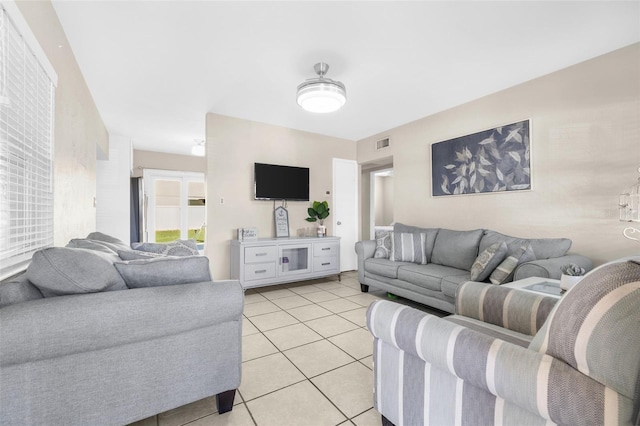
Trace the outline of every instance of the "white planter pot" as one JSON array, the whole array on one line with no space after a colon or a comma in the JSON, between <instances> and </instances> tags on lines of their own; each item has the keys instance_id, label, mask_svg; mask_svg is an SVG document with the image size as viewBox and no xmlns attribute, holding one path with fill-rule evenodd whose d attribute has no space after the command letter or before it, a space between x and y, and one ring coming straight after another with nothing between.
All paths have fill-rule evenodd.
<instances>
[{"instance_id":1,"label":"white planter pot","mask_svg":"<svg viewBox=\"0 0 640 426\"><path fill-rule=\"evenodd\" d=\"M571 288L580 281L583 277L584 276L573 276L562 274L560 282L560 286L562 290L568 290Z\"/></svg>"}]
</instances>

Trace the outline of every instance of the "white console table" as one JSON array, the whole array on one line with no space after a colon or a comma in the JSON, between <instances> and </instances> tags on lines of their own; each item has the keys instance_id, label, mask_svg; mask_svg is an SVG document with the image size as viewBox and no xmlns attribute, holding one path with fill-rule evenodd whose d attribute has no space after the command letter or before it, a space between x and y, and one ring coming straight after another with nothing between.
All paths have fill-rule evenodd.
<instances>
[{"instance_id":1,"label":"white console table","mask_svg":"<svg viewBox=\"0 0 640 426\"><path fill-rule=\"evenodd\" d=\"M340 237L292 237L290 238L266 238L248 241L231 240L230 269L231 279L238 279L244 288L249 288L318 278L340 274Z\"/></svg>"}]
</instances>

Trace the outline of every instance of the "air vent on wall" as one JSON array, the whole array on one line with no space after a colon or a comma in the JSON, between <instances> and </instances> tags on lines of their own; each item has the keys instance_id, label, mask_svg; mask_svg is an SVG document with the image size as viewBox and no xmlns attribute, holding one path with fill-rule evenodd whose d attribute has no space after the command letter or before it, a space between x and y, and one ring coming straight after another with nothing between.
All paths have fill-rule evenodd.
<instances>
[{"instance_id":1,"label":"air vent on wall","mask_svg":"<svg viewBox=\"0 0 640 426\"><path fill-rule=\"evenodd\" d=\"M376 142L376 150L384 149L385 148L389 147L390 143L390 139L388 137L386 138L381 139L377 141Z\"/></svg>"}]
</instances>

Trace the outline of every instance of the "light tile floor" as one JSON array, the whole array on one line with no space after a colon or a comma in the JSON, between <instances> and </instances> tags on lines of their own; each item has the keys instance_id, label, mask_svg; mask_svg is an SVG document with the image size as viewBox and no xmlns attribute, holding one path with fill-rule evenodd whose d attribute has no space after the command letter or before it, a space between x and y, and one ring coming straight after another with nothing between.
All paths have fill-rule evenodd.
<instances>
[{"instance_id":1,"label":"light tile floor","mask_svg":"<svg viewBox=\"0 0 640 426\"><path fill-rule=\"evenodd\" d=\"M371 288L369 293L361 293L356 272L347 272L338 277L247 290L245 296L242 350L242 380L231 412L219 415L214 397L204 399L135 423L134 426L197 426L240 425L244 426L381 425L381 416L373 407L373 373L372 338L366 327L365 315L368 305L373 301L386 297L386 293ZM398 301L441 316L442 313L404 299Z\"/></svg>"}]
</instances>

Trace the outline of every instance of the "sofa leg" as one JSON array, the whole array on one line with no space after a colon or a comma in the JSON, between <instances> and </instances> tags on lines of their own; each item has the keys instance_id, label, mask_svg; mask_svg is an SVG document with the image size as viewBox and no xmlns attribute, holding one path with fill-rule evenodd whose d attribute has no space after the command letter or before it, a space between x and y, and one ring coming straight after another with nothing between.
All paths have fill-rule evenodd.
<instances>
[{"instance_id":1,"label":"sofa leg","mask_svg":"<svg viewBox=\"0 0 640 426\"><path fill-rule=\"evenodd\" d=\"M367 293L369 289L369 285L361 284L360 283L361 291L362 292Z\"/></svg>"},{"instance_id":2,"label":"sofa leg","mask_svg":"<svg viewBox=\"0 0 640 426\"><path fill-rule=\"evenodd\" d=\"M381 415L382 421L382 426L395 426L394 424L383 415Z\"/></svg>"},{"instance_id":3,"label":"sofa leg","mask_svg":"<svg viewBox=\"0 0 640 426\"><path fill-rule=\"evenodd\" d=\"M232 410L236 391L235 389L223 392L216 395L216 400L218 409L218 413L221 414L228 412Z\"/></svg>"}]
</instances>

